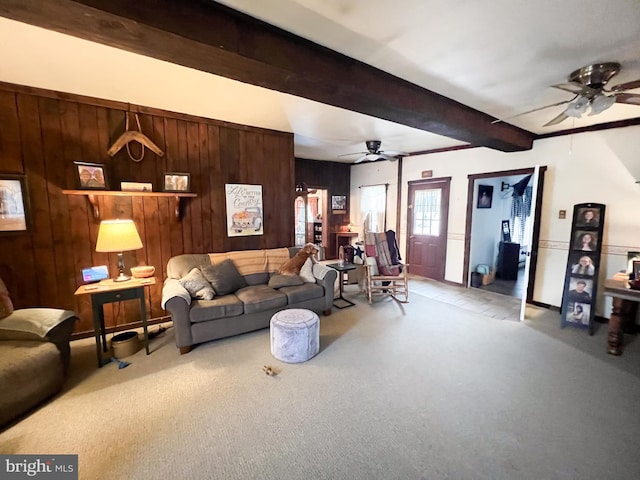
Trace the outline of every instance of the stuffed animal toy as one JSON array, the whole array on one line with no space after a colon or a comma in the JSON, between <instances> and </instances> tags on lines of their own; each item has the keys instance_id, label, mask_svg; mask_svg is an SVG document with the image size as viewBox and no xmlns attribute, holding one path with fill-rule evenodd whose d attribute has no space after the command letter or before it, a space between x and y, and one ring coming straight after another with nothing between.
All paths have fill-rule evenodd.
<instances>
[{"instance_id":1,"label":"stuffed animal toy","mask_svg":"<svg viewBox=\"0 0 640 480\"><path fill-rule=\"evenodd\" d=\"M279 269L277 273L283 275L299 275L302 267L309 257L313 263L317 263L316 255L319 253L319 247L311 243L306 243L296 254L296 255L284 263Z\"/></svg>"}]
</instances>

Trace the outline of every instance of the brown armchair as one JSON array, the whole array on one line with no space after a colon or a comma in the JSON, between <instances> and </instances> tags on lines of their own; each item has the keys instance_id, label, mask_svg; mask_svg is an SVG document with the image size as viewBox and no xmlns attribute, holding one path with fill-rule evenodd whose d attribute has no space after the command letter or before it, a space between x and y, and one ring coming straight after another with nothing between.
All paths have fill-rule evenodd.
<instances>
[{"instance_id":1,"label":"brown armchair","mask_svg":"<svg viewBox=\"0 0 640 480\"><path fill-rule=\"evenodd\" d=\"M72 311L49 308L30 308L14 310L4 282L0 278L0 426L3 426L58 392L62 388L69 364L70 356L70 348L69 341L77 315Z\"/></svg>"}]
</instances>

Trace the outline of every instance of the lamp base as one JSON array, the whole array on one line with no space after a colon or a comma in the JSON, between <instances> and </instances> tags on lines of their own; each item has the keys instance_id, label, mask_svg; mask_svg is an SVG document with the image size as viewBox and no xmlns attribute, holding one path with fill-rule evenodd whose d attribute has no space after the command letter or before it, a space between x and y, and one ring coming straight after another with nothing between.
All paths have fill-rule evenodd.
<instances>
[{"instance_id":1,"label":"lamp base","mask_svg":"<svg viewBox=\"0 0 640 480\"><path fill-rule=\"evenodd\" d=\"M120 273L119 276L113 279L114 282L120 282L127 281L131 279L131 277L123 274L124 273Z\"/></svg>"}]
</instances>

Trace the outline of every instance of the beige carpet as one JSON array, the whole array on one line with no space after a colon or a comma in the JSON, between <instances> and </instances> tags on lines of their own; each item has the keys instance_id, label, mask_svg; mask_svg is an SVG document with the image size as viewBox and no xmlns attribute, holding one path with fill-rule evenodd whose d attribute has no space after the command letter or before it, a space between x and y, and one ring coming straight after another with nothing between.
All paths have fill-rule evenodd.
<instances>
[{"instance_id":1,"label":"beige carpet","mask_svg":"<svg viewBox=\"0 0 640 480\"><path fill-rule=\"evenodd\" d=\"M200 346L182 357L173 344L172 329L152 341L152 354L146 357L143 350L126 359L132 364L120 371L114 363L95 369L95 348L92 338L72 343L72 377L61 395L0 434L1 453L78 453L80 479L436 479L440 478L499 479L628 479L640 477L637 442L640 437L640 376L625 364L638 361L638 345L632 344L625 356L616 358L605 355L603 328L593 338L578 330L560 330L556 313L534 310L528 322L501 321L415 294L406 306L386 298L370 306L359 296L357 305L321 318L321 352L307 363L292 365L279 362L270 356L268 329ZM274 366L280 373L273 378L262 373L262 365Z\"/></svg>"}]
</instances>

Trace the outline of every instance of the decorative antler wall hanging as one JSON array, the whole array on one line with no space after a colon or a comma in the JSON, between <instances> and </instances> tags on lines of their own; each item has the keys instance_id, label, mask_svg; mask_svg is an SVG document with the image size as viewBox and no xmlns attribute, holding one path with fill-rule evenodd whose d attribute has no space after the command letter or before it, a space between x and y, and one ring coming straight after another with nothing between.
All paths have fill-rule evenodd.
<instances>
[{"instance_id":1,"label":"decorative antler wall hanging","mask_svg":"<svg viewBox=\"0 0 640 480\"><path fill-rule=\"evenodd\" d=\"M148 148L159 156L163 156L164 152L151 141L147 136L142 133L138 115L137 113L134 114L138 130L129 130L129 112L125 112L126 119L125 124L125 131L113 144L107 151L108 155L112 157L125 145L130 158L135 162L139 162L144 158L145 148L146 146ZM131 153L129 145L133 140L141 144L142 151L139 158L135 158Z\"/></svg>"}]
</instances>

